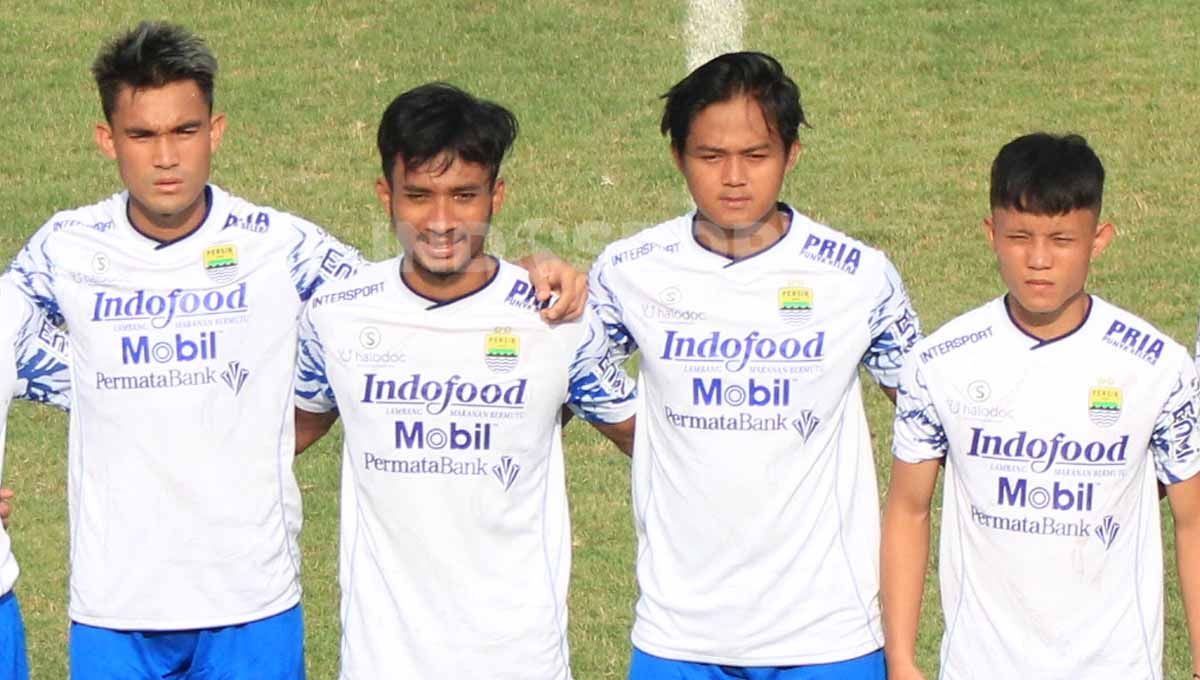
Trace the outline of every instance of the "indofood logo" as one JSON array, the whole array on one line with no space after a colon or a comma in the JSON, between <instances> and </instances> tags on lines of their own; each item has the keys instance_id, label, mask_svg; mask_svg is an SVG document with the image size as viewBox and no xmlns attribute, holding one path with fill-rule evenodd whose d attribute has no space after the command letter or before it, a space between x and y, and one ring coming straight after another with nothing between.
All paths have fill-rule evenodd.
<instances>
[{"instance_id":1,"label":"indofood logo","mask_svg":"<svg viewBox=\"0 0 1200 680\"><path fill-rule=\"evenodd\" d=\"M785 322L792 324L801 324L806 322L811 318L813 311L813 290L803 286L790 286L778 289L778 303L780 315Z\"/></svg>"},{"instance_id":2,"label":"indofood logo","mask_svg":"<svg viewBox=\"0 0 1200 680\"><path fill-rule=\"evenodd\" d=\"M223 285L234 280L238 272L238 263L237 248L232 244L223 244L210 247L205 249L202 256L204 269L209 278L216 283Z\"/></svg>"},{"instance_id":3,"label":"indofood logo","mask_svg":"<svg viewBox=\"0 0 1200 680\"><path fill-rule=\"evenodd\" d=\"M1116 423L1120 417L1123 399L1121 389L1114 387L1095 387L1090 390L1088 414L1092 422L1102 427L1108 427Z\"/></svg>"},{"instance_id":4,"label":"indofood logo","mask_svg":"<svg viewBox=\"0 0 1200 680\"><path fill-rule=\"evenodd\" d=\"M967 456L1017 464L1027 464L1032 472L1045 473L1055 466L1121 467L1125 464L1129 435L1124 435L1113 442L1072 440L1063 431L1049 437L1044 437L1022 430L1008 436L989 434L981 428L971 428L972 436Z\"/></svg>"},{"instance_id":5,"label":"indofood logo","mask_svg":"<svg viewBox=\"0 0 1200 680\"><path fill-rule=\"evenodd\" d=\"M751 363L817 363L824 359L824 330L807 337L788 336L780 340L763 336L757 331L752 331L744 336L727 336L716 330L706 335L695 335L668 329L659 359L670 361L717 364L732 372L739 372Z\"/></svg>"},{"instance_id":6,"label":"indofood logo","mask_svg":"<svg viewBox=\"0 0 1200 680\"><path fill-rule=\"evenodd\" d=\"M519 337L506 328L497 328L494 332L488 335L485 342L485 363L490 370L497 373L509 373L516 367L519 358L520 342Z\"/></svg>"}]
</instances>

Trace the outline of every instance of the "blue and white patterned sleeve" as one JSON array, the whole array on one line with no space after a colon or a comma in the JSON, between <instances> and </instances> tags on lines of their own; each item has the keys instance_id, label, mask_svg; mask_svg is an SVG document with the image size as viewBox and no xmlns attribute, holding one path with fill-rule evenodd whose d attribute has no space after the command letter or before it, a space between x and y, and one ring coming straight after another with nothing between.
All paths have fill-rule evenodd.
<instances>
[{"instance_id":1,"label":"blue and white patterned sleeve","mask_svg":"<svg viewBox=\"0 0 1200 680\"><path fill-rule=\"evenodd\" d=\"M70 410L72 393L69 363L70 353L69 342L66 334L50 322L47 316L30 305L24 305L27 310L15 341L16 375L13 397L47 404L65 410Z\"/></svg>"},{"instance_id":2,"label":"blue and white patterned sleeve","mask_svg":"<svg viewBox=\"0 0 1200 680\"><path fill-rule=\"evenodd\" d=\"M923 371L915 358L900 370L894 421L892 452L894 457L904 462L915 463L942 458L948 454L948 439L928 389Z\"/></svg>"},{"instance_id":3,"label":"blue and white patterned sleeve","mask_svg":"<svg viewBox=\"0 0 1200 680\"><path fill-rule=\"evenodd\" d=\"M899 371L912 347L921 337L919 321L899 274L891 262L884 258L883 281L875 301L869 321L871 342L862 360L867 369L882 387L892 388L897 386Z\"/></svg>"},{"instance_id":4,"label":"blue and white patterned sleeve","mask_svg":"<svg viewBox=\"0 0 1200 680\"><path fill-rule=\"evenodd\" d=\"M42 310L56 326L63 326L64 320L54 290L56 271L53 258L50 253L50 239L59 224L53 219L35 233L13 260L4 276L18 287L26 298Z\"/></svg>"},{"instance_id":5,"label":"blue and white patterned sleeve","mask_svg":"<svg viewBox=\"0 0 1200 680\"><path fill-rule=\"evenodd\" d=\"M366 262L357 249L340 241L318 226L298 218L293 218L294 240L288 254L288 264L296 290L302 301L307 301L324 282L331 279L346 279Z\"/></svg>"},{"instance_id":6,"label":"blue and white patterned sleeve","mask_svg":"<svg viewBox=\"0 0 1200 680\"><path fill-rule=\"evenodd\" d=\"M1196 454L1200 442L1200 434L1197 430L1197 412L1200 407L1200 378L1192 361L1181 351L1173 388L1161 410L1150 439L1150 448L1153 458L1157 477L1164 484L1174 484L1190 478L1200 472L1200 455Z\"/></svg>"},{"instance_id":7,"label":"blue and white patterned sleeve","mask_svg":"<svg viewBox=\"0 0 1200 680\"><path fill-rule=\"evenodd\" d=\"M634 416L637 408L635 383L621 367L621 361L608 338L605 327L593 309L587 308L580 323L584 326L580 344L576 349L569 371L569 387L567 404L575 414L590 422L620 423Z\"/></svg>"},{"instance_id":8,"label":"blue and white patterned sleeve","mask_svg":"<svg viewBox=\"0 0 1200 680\"><path fill-rule=\"evenodd\" d=\"M637 350L637 344L625 324L623 306L614 291L609 278L611 272L606 250L602 252L589 273L589 304L598 316L605 329L605 334L617 363L621 364Z\"/></svg>"},{"instance_id":9,"label":"blue and white patterned sleeve","mask_svg":"<svg viewBox=\"0 0 1200 680\"><path fill-rule=\"evenodd\" d=\"M299 325L299 341L294 390L295 394L295 406L311 413L324 413L337 409L336 397L327 377L325 349L311 320L311 304L307 304L301 315Z\"/></svg>"}]
</instances>

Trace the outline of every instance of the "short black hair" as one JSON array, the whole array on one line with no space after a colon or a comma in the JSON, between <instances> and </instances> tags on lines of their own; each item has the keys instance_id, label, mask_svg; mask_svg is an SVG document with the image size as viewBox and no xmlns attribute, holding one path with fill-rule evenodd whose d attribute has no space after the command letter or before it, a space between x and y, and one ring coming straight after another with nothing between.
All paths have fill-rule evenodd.
<instances>
[{"instance_id":1,"label":"short black hair","mask_svg":"<svg viewBox=\"0 0 1200 680\"><path fill-rule=\"evenodd\" d=\"M808 125L800 102L800 92L795 82L785 73L781 64L771 56L758 52L736 52L721 55L700 66L661 96L666 102L659 130L665 135L669 133L672 145L677 153L683 154L692 121L705 107L743 95L751 96L760 106L770 130L778 134L783 142L785 151L790 149L797 139L799 125Z\"/></svg>"},{"instance_id":2,"label":"short black hair","mask_svg":"<svg viewBox=\"0 0 1200 680\"><path fill-rule=\"evenodd\" d=\"M1085 138L1077 134L1055 135L1044 132L1037 132L1016 138L1001 148L991 167L990 205L992 209L1008 209L1036 215L1059 215L1080 209L1094 210L1098 214L1101 208L1105 173L1102 163Z\"/></svg>"},{"instance_id":3,"label":"short black hair","mask_svg":"<svg viewBox=\"0 0 1200 680\"><path fill-rule=\"evenodd\" d=\"M516 117L510 111L496 103L477 98L449 83L433 82L409 90L396 97L385 110L379 126L377 140L383 172L390 184L397 157L408 167L419 167L441 157L442 171L457 159L482 165L489 169L492 183L497 178L502 161L514 142L519 128Z\"/></svg>"},{"instance_id":4,"label":"short black hair","mask_svg":"<svg viewBox=\"0 0 1200 680\"><path fill-rule=\"evenodd\" d=\"M218 68L217 60L202 39L181 26L163 22L143 21L131 30L118 36L102 47L91 67L91 71L97 84L105 117L111 121L122 85L137 89L160 87L174 82L192 80L197 84L211 113L213 107L215 78Z\"/></svg>"}]
</instances>

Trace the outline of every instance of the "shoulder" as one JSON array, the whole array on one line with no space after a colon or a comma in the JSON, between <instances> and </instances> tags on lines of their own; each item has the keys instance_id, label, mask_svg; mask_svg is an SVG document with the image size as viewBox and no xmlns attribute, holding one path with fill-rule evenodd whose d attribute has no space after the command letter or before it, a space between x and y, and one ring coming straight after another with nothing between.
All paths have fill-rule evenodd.
<instances>
[{"instance_id":1,"label":"shoulder","mask_svg":"<svg viewBox=\"0 0 1200 680\"><path fill-rule=\"evenodd\" d=\"M1170 366L1181 357L1190 361L1190 357L1184 347L1148 321L1097 296L1092 295L1092 308L1089 313L1090 320L1103 345L1112 353L1129 357L1152 366L1157 365L1166 357L1169 361L1163 363Z\"/></svg>"},{"instance_id":2,"label":"shoulder","mask_svg":"<svg viewBox=\"0 0 1200 680\"><path fill-rule=\"evenodd\" d=\"M885 274L894 269L884 252L838 230L814 220L792 209L793 216L791 228L797 230L797 236L800 236L800 256L805 259L831 269L856 277Z\"/></svg>"},{"instance_id":3,"label":"shoulder","mask_svg":"<svg viewBox=\"0 0 1200 680\"><path fill-rule=\"evenodd\" d=\"M113 232L115 217L125 210L125 193L117 193L92 204L56 212L38 230L36 237L45 240L50 240L61 234L74 234L103 235Z\"/></svg>"},{"instance_id":4,"label":"shoulder","mask_svg":"<svg viewBox=\"0 0 1200 680\"><path fill-rule=\"evenodd\" d=\"M349 307L354 304L383 294L394 281L393 270L399 264L396 258L380 262L370 263L358 269L355 273L344 279L332 279L320 288L320 292L312 296L308 304L309 311L314 317L328 309Z\"/></svg>"},{"instance_id":5,"label":"shoulder","mask_svg":"<svg viewBox=\"0 0 1200 680\"><path fill-rule=\"evenodd\" d=\"M18 287L5 277L0 277L0 342L10 343L12 338L16 336L20 328L26 321L33 311L32 305Z\"/></svg>"},{"instance_id":6,"label":"shoulder","mask_svg":"<svg viewBox=\"0 0 1200 680\"><path fill-rule=\"evenodd\" d=\"M910 361L916 361L919 367L947 361L954 361L953 356L957 354L961 357L974 354L979 351L989 351L996 337L998 318L998 308L1003 305L1003 298L997 298L948 321L934 332L918 341L909 354Z\"/></svg>"},{"instance_id":7,"label":"shoulder","mask_svg":"<svg viewBox=\"0 0 1200 680\"><path fill-rule=\"evenodd\" d=\"M691 238L691 224L694 213L689 213L642 230L632 235L613 242L603 249L596 262L597 267L613 269L654 267L657 262L678 256L681 250L681 244L685 238Z\"/></svg>"},{"instance_id":8,"label":"shoulder","mask_svg":"<svg viewBox=\"0 0 1200 680\"><path fill-rule=\"evenodd\" d=\"M251 234L270 235L285 238L302 237L309 234L328 236L327 232L316 224L302 217L273 207L257 204L228 192L212 184L214 202L223 206L226 216L222 230L234 230Z\"/></svg>"}]
</instances>

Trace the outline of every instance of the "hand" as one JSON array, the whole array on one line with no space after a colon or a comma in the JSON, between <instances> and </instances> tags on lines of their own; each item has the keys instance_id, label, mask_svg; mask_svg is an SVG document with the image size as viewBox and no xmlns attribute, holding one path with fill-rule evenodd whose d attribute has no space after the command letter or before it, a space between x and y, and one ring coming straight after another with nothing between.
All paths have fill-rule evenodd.
<instances>
[{"instance_id":1,"label":"hand","mask_svg":"<svg viewBox=\"0 0 1200 680\"><path fill-rule=\"evenodd\" d=\"M4 527L8 526L10 517L12 510L12 504L8 501L13 498L15 494L13 490L6 488L0 488L0 522L2 522Z\"/></svg>"},{"instance_id":2,"label":"hand","mask_svg":"<svg viewBox=\"0 0 1200 680\"><path fill-rule=\"evenodd\" d=\"M574 268L571 264L551 253L539 253L522 259L519 264L530 272L530 279L535 288L537 299L543 302L550 298L552 292L557 292L558 298L552 306L541 311L542 319L551 323L576 320L582 315L587 301L587 275Z\"/></svg>"}]
</instances>

